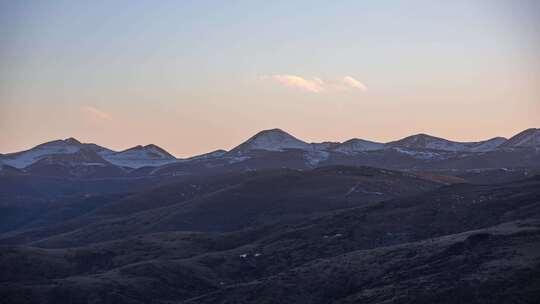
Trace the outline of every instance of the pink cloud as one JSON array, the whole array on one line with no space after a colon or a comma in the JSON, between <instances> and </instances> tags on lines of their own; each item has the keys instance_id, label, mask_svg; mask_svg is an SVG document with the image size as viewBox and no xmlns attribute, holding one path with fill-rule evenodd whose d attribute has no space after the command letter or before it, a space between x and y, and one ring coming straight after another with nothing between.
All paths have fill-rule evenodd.
<instances>
[{"instance_id":1,"label":"pink cloud","mask_svg":"<svg viewBox=\"0 0 540 304\"><path fill-rule=\"evenodd\" d=\"M342 80L345 84L352 88L361 90L362 91L367 91L367 87L364 84L350 76L344 76Z\"/></svg>"},{"instance_id":2,"label":"pink cloud","mask_svg":"<svg viewBox=\"0 0 540 304\"><path fill-rule=\"evenodd\" d=\"M321 79L317 78L310 80L294 75L272 75L271 79L279 83L288 87L295 88L315 93L321 93L324 89L323 87L324 83Z\"/></svg>"},{"instance_id":3,"label":"pink cloud","mask_svg":"<svg viewBox=\"0 0 540 304\"><path fill-rule=\"evenodd\" d=\"M309 79L301 77L301 76L285 74L280 74L278 75L273 75L269 77L265 77L262 79L270 79L287 87L298 89L314 93L329 92L340 92L354 90L359 90L363 92L367 91L367 87L361 82L350 76L345 76L338 80L323 80L319 78L315 78Z\"/></svg>"},{"instance_id":4,"label":"pink cloud","mask_svg":"<svg viewBox=\"0 0 540 304\"><path fill-rule=\"evenodd\" d=\"M102 120L110 120L112 119L112 115L110 113L106 112L103 111L91 106L84 106L80 108L83 112L85 114L89 117L93 119Z\"/></svg>"}]
</instances>

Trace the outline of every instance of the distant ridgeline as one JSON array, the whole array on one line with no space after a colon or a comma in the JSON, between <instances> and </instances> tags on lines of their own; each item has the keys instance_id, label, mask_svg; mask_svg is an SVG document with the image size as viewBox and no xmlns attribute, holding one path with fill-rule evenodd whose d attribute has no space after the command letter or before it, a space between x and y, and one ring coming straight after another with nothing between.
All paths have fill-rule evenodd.
<instances>
[{"instance_id":1,"label":"distant ridgeline","mask_svg":"<svg viewBox=\"0 0 540 304\"><path fill-rule=\"evenodd\" d=\"M48 142L26 151L0 155L0 174L50 176L84 178L129 177L199 174L271 168L309 169L329 165L359 165L402 170L491 170L495 169L510 170L539 167L540 129L530 128L508 139L501 137L475 142L458 142L423 134L413 135L393 142L381 143L356 138L341 142L307 143L279 129L261 131L236 147L229 151L219 150L185 159L178 159L163 149L155 145L138 146L119 152L91 143L82 143L73 138Z\"/></svg>"}]
</instances>

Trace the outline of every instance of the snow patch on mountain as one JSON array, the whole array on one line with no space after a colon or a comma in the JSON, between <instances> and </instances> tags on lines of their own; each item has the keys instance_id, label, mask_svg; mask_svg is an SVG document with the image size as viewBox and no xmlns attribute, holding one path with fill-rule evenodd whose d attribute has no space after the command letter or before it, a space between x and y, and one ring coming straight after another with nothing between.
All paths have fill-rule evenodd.
<instances>
[{"instance_id":1,"label":"snow patch on mountain","mask_svg":"<svg viewBox=\"0 0 540 304\"><path fill-rule=\"evenodd\" d=\"M488 140L475 143L470 143L468 148L470 152L486 152L495 150L497 148L507 141L507 139L502 137L496 137Z\"/></svg>"},{"instance_id":2,"label":"snow patch on mountain","mask_svg":"<svg viewBox=\"0 0 540 304\"><path fill-rule=\"evenodd\" d=\"M540 128L531 128L523 131L512 137L502 145L499 147L504 148L508 148L531 147L540 147Z\"/></svg>"},{"instance_id":3,"label":"snow patch on mountain","mask_svg":"<svg viewBox=\"0 0 540 304\"><path fill-rule=\"evenodd\" d=\"M105 159L112 164L119 166L133 168L139 168L147 166L151 167L163 165L179 161L175 157L159 147L155 145L139 146L141 145L119 152L110 152L106 151L98 153Z\"/></svg>"},{"instance_id":4,"label":"snow patch on mountain","mask_svg":"<svg viewBox=\"0 0 540 304\"><path fill-rule=\"evenodd\" d=\"M416 135L412 135L397 141L391 142L386 144L387 147L392 147L414 149L430 149L435 150L456 151L460 151L463 149L463 145L459 143L450 141L445 139L432 136L425 134L418 134Z\"/></svg>"},{"instance_id":5,"label":"snow patch on mountain","mask_svg":"<svg viewBox=\"0 0 540 304\"><path fill-rule=\"evenodd\" d=\"M360 139L355 138L340 144L331 150L347 154L352 154L360 152L368 151L379 150L384 148L384 144L376 142Z\"/></svg>"},{"instance_id":6,"label":"snow patch on mountain","mask_svg":"<svg viewBox=\"0 0 540 304\"><path fill-rule=\"evenodd\" d=\"M441 158L441 155L438 153L427 151L410 150L396 147L394 147L390 149L392 149L400 153L405 154L417 159L429 160L432 159Z\"/></svg>"},{"instance_id":7,"label":"snow patch on mountain","mask_svg":"<svg viewBox=\"0 0 540 304\"><path fill-rule=\"evenodd\" d=\"M80 143L74 143L70 141L57 140L46 143L37 146L29 150L24 151L15 153L7 154L3 155L3 163L16 168L23 168L28 166L50 155L59 154L70 154L78 152L80 149Z\"/></svg>"},{"instance_id":8,"label":"snow patch on mountain","mask_svg":"<svg viewBox=\"0 0 540 304\"><path fill-rule=\"evenodd\" d=\"M228 152L224 150L217 150L211 152L195 156L186 159L186 161L197 160L204 160L222 157L223 156Z\"/></svg>"},{"instance_id":9,"label":"snow patch on mountain","mask_svg":"<svg viewBox=\"0 0 540 304\"><path fill-rule=\"evenodd\" d=\"M304 154L305 164L311 167L315 167L317 166L322 162L328 159L330 155L330 153L325 151L308 151Z\"/></svg>"},{"instance_id":10,"label":"snow patch on mountain","mask_svg":"<svg viewBox=\"0 0 540 304\"><path fill-rule=\"evenodd\" d=\"M452 141L437 137L432 136L425 134L416 134L397 141L387 143L384 147L395 148L393 147L417 150L435 150L457 152L486 152L494 150L506 141L506 139L501 137L493 138L489 140L476 142L460 142Z\"/></svg>"},{"instance_id":11,"label":"snow patch on mountain","mask_svg":"<svg viewBox=\"0 0 540 304\"><path fill-rule=\"evenodd\" d=\"M324 150L329 150L340 145L342 143L338 142L328 142L329 141L325 142L317 143L312 143L310 144L313 150L319 151Z\"/></svg>"},{"instance_id":12,"label":"snow patch on mountain","mask_svg":"<svg viewBox=\"0 0 540 304\"><path fill-rule=\"evenodd\" d=\"M253 150L282 151L286 149L293 149L310 150L312 149L311 145L279 129L273 129L269 130L265 130L258 133L230 151L233 153L244 152Z\"/></svg>"}]
</instances>

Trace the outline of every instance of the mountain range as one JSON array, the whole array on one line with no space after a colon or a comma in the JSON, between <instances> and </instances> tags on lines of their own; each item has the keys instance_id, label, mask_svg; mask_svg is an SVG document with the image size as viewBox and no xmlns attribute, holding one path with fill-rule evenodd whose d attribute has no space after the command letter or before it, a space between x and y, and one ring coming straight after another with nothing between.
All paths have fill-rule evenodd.
<instances>
[{"instance_id":1,"label":"mountain range","mask_svg":"<svg viewBox=\"0 0 540 304\"><path fill-rule=\"evenodd\" d=\"M540 296L540 129L528 129L508 139L499 137L479 142L457 142L422 134L387 143L353 139L343 142L307 143L279 129L260 131L230 151L218 150L180 160L156 145L137 146L120 152L72 138L44 143L26 151L1 155L0 184L0 303L112 303L129 304L152 303L309 303L313 304L382 303L537 303Z\"/></svg>"},{"instance_id":2,"label":"mountain range","mask_svg":"<svg viewBox=\"0 0 540 304\"><path fill-rule=\"evenodd\" d=\"M508 139L499 137L477 142L458 142L423 134L412 135L396 141L381 143L355 138L342 142L307 143L279 129L263 130L229 151L220 150L184 159L178 159L163 149L155 145L138 146L122 151L116 151L91 143L82 143L73 138L48 142L25 151L0 155L0 165L5 171L44 175L68 175L82 177L125 176L131 174L162 174L185 173L185 167L196 171L197 167L223 169L227 167L243 165L248 169L257 169L264 165L256 162L259 160L267 165L274 164L277 168L281 167L279 154L284 154L283 162L295 162L294 167L303 168L311 168L323 165L354 164L403 169L442 169L449 168L478 169L495 167L529 167L538 165L537 150L540 146L540 129L530 128ZM474 160L474 164L468 164L469 160ZM521 158L524 153L527 157ZM174 172L176 166L179 170Z\"/></svg>"}]
</instances>

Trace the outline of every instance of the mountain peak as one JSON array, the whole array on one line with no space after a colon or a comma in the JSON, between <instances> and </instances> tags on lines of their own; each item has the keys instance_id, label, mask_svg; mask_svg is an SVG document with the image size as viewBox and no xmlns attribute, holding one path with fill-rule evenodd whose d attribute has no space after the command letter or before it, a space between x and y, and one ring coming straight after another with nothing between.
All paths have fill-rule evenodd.
<instances>
[{"instance_id":1,"label":"mountain peak","mask_svg":"<svg viewBox=\"0 0 540 304\"><path fill-rule=\"evenodd\" d=\"M401 140L405 140L407 139L412 141L429 140L446 140L446 139L434 136L424 133L420 133L416 134L408 136Z\"/></svg>"},{"instance_id":2,"label":"mountain peak","mask_svg":"<svg viewBox=\"0 0 540 304\"><path fill-rule=\"evenodd\" d=\"M506 142L500 146L506 148L521 147L540 147L540 128L529 128L515 135L506 141Z\"/></svg>"},{"instance_id":3,"label":"mountain peak","mask_svg":"<svg viewBox=\"0 0 540 304\"><path fill-rule=\"evenodd\" d=\"M175 157L163 149L153 144L143 146L139 145L119 152L107 153L105 157L107 161L119 166L134 168L138 168L146 166L155 167L177 161Z\"/></svg>"},{"instance_id":4,"label":"mountain peak","mask_svg":"<svg viewBox=\"0 0 540 304\"><path fill-rule=\"evenodd\" d=\"M281 129L277 128L272 128L274 129L269 129L260 131L250 138L250 139L264 137L279 137L277 136L286 137L295 137L286 132Z\"/></svg>"},{"instance_id":5,"label":"mountain peak","mask_svg":"<svg viewBox=\"0 0 540 304\"><path fill-rule=\"evenodd\" d=\"M400 147L418 149L428 149L432 148L435 149L439 148L439 146L448 144L452 143L452 142L442 138L437 137L423 133L412 135L399 140L387 143L386 145L392 147Z\"/></svg>"},{"instance_id":6,"label":"mountain peak","mask_svg":"<svg viewBox=\"0 0 540 304\"><path fill-rule=\"evenodd\" d=\"M228 151L220 149L214 151L198 155L188 158L188 160L204 160L221 157L222 156Z\"/></svg>"},{"instance_id":7,"label":"mountain peak","mask_svg":"<svg viewBox=\"0 0 540 304\"><path fill-rule=\"evenodd\" d=\"M282 151L285 149L296 149L307 150L311 148L309 144L301 140L278 128L270 129L261 131L256 134L243 143L231 150L231 152L235 152L253 150Z\"/></svg>"},{"instance_id":8,"label":"mountain peak","mask_svg":"<svg viewBox=\"0 0 540 304\"><path fill-rule=\"evenodd\" d=\"M70 145L78 145L82 144L82 143L73 137L70 137L66 139L65 138L64 142Z\"/></svg>"},{"instance_id":9,"label":"mountain peak","mask_svg":"<svg viewBox=\"0 0 540 304\"><path fill-rule=\"evenodd\" d=\"M385 145L388 147L404 148L413 149L426 149L447 151L460 152L484 152L493 150L502 145L507 140L502 137L497 137L482 141L474 142L461 142L453 141L423 133L419 133L396 141L390 142Z\"/></svg>"},{"instance_id":10,"label":"mountain peak","mask_svg":"<svg viewBox=\"0 0 540 304\"><path fill-rule=\"evenodd\" d=\"M52 155L58 155L73 154L78 152L82 149L82 144L74 138L70 138L63 140L54 140L36 146L28 150L8 154L3 156L3 161L4 163L16 168L24 168L42 159Z\"/></svg>"},{"instance_id":11,"label":"mountain peak","mask_svg":"<svg viewBox=\"0 0 540 304\"><path fill-rule=\"evenodd\" d=\"M54 140L47 142L44 143L37 146L35 147L44 146L77 146L82 145L82 143L76 139L72 137L70 137L63 140L61 139Z\"/></svg>"},{"instance_id":12,"label":"mountain peak","mask_svg":"<svg viewBox=\"0 0 540 304\"><path fill-rule=\"evenodd\" d=\"M174 159L176 158L164 149L154 144L149 144L145 146L144 145L143 149L151 153L154 153L159 155L164 158L167 158Z\"/></svg>"},{"instance_id":13,"label":"mountain peak","mask_svg":"<svg viewBox=\"0 0 540 304\"><path fill-rule=\"evenodd\" d=\"M379 150L384 148L384 144L376 142L361 139L357 138L353 138L342 143L333 148L334 151L342 152L347 154L352 153L368 151Z\"/></svg>"},{"instance_id":14,"label":"mountain peak","mask_svg":"<svg viewBox=\"0 0 540 304\"><path fill-rule=\"evenodd\" d=\"M162 148L154 144L149 144L144 146L140 145L135 146L119 152L115 153L117 155L121 154L126 155L135 156L139 157L143 154L147 155L152 158L175 159L175 157L168 152Z\"/></svg>"},{"instance_id":15,"label":"mountain peak","mask_svg":"<svg viewBox=\"0 0 540 304\"><path fill-rule=\"evenodd\" d=\"M144 149L145 148L141 145L137 145L132 147L119 152L117 153L123 153L131 151L139 151Z\"/></svg>"}]
</instances>

